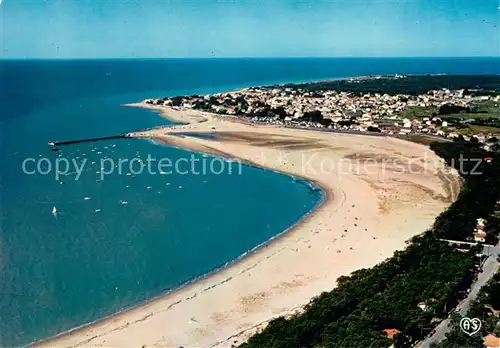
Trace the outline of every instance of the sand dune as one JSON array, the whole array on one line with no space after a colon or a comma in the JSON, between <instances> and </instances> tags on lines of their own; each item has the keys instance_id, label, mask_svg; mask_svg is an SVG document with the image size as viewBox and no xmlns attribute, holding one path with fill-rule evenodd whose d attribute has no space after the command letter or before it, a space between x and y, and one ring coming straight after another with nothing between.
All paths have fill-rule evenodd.
<instances>
[{"instance_id":1,"label":"sand dune","mask_svg":"<svg viewBox=\"0 0 500 348\"><path fill-rule=\"evenodd\" d=\"M320 185L327 195L324 203L289 232L232 266L182 289L134 309L38 345L44 347L225 347L241 343L274 317L295 313L313 297L333 288L338 277L364 267L370 267L392 255L394 251L405 247L405 241L428 228L438 214L446 208L459 192L460 180L456 172L452 171L426 147L393 138L338 134L248 124L231 119L198 112L161 108L166 117L189 124L130 134L135 137L151 137L173 145L244 160L264 167L305 178ZM190 136L189 132L215 134L217 139Z\"/></svg>"}]
</instances>

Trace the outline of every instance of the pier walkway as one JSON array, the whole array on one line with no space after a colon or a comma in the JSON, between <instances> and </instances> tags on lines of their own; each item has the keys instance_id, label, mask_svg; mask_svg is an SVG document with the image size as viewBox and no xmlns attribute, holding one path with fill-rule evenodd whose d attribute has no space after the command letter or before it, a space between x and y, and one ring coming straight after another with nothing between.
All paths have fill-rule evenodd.
<instances>
[{"instance_id":1,"label":"pier walkway","mask_svg":"<svg viewBox=\"0 0 500 348\"><path fill-rule=\"evenodd\" d=\"M127 133L122 135L110 136L91 138L79 139L75 140L61 141L52 141L48 143L51 146L57 146L74 144L79 143L90 142L94 142L98 141L115 139L124 138L128 137Z\"/></svg>"}]
</instances>

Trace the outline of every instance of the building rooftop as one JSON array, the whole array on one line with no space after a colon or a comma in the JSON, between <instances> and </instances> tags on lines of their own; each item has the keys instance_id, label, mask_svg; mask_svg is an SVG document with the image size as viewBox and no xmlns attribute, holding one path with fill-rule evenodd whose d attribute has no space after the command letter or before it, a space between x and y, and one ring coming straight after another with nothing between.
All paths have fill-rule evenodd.
<instances>
[{"instance_id":1,"label":"building rooftop","mask_svg":"<svg viewBox=\"0 0 500 348\"><path fill-rule=\"evenodd\" d=\"M389 339L393 339L396 335L400 333L400 331L394 328L390 329L384 329L383 331L387 336Z\"/></svg>"},{"instance_id":2,"label":"building rooftop","mask_svg":"<svg viewBox=\"0 0 500 348\"><path fill-rule=\"evenodd\" d=\"M499 348L500 346L500 338L493 334L489 334L491 335L486 336L484 340L483 345L489 348Z\"/></svg>"}]
</instances>

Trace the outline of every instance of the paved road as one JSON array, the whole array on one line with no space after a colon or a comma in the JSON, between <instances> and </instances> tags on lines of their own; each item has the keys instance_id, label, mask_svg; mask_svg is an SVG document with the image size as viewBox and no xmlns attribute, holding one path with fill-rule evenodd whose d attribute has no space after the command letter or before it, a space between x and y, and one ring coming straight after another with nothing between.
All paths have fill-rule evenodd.
<instances>
[{"instance_id":1,"label":"paved road","mask_svg":"<svg viewBox=\"0 0 500 348\"><path fill-rule=\"evenodd\" d=\"M484 263L483 270L479 275L477 280L473 285L467 298L460 303L460 309L459 314L462 316L466 316L472 302L477 296L481 287L485 285L493 276L496 272L499 266L499 264L496 259L496 255L500 252L500 243L495 247L485 247L483 251L484 254L489 256ZM436 327L434 335L431 336L425 339L419 348L429 348L432 343L437 343L443 340L446 334L451 331L450 319L445 319Z\"/></svg>"}]
</instances>

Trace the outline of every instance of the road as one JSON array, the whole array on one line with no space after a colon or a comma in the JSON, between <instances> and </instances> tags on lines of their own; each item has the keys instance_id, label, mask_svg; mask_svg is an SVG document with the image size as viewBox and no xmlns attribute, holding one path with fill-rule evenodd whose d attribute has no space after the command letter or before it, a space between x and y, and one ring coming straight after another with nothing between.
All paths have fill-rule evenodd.
<instances>
[{"instance_id":1,"label":"road","mask_svg":"<svg viewBox=\"0 0 500 348\"><path fill-rule=\"evenodd\" d=\"M477 280L473 285L469 294L460 304L460 309L459 313L462 317L466 316L472 302L477 296L480 290L493 276L496 272L499 266L496 256L500 251L500 243L495 247L485 247L483 251L484 254L489 256L484 263L482 272L479 275ZM418 348L429 348L432 343L437 343L443 340L446 334L452 330L451 325L449 327L450 319L448 318L444 320L436 327L435 332L432 336L426 338Z\"/></svg>"}]
</instances>

